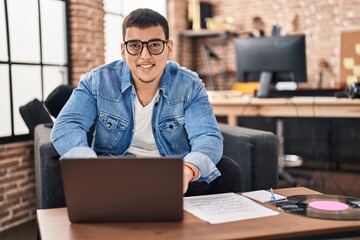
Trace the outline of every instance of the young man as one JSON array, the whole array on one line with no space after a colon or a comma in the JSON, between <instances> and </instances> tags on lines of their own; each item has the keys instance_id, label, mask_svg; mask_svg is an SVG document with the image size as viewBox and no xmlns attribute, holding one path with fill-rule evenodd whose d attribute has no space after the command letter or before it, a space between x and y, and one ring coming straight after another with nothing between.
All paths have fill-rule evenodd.
<instances>
[{"instance_id":1,"label":"young man","mask_svg":"<svg viewBox=\"0 0 360 240\"><path fill-rule=\"evenodd\" d=\"M54 146L62 158L79 157L97 157L97 155L117 155L132 154L140 156L159 156L182 155L184 160L184 194L187 190L189 183L193 181L209 183L221 175L216 165L222 157L223 139L212 111L204 85L196 73L190 71L169 60L173 51L173 42L169 37L168 22L161 14L149 9L137 9L129 14L123 21L123 42L121 46L121 55L123 60L113 62L99 67L87 73L82 79L58 117L54 125L51 138ZM95 121L95 130L91 147L88 146L87 133Z\"/></svg>"}]
</instances>

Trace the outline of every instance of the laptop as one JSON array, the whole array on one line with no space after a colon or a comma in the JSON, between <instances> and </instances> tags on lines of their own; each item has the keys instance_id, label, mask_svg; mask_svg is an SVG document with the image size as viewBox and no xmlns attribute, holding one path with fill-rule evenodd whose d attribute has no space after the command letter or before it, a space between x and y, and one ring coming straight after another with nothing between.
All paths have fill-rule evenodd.
<instances>
[{"instance_id":1,"label":"laptop","mask_svg":"<svg viewBox=\"0 0 360 240\"><path fill-rule=\"evenodd\" d=\"M105 157L85 159L64 159L60 161L65 198L70 222L75 223L124 222L146 222L181 221L183 218L183 160L179 157L160 157L156 158L125 156L119 157Z\"/></svg>"}]
</instances>

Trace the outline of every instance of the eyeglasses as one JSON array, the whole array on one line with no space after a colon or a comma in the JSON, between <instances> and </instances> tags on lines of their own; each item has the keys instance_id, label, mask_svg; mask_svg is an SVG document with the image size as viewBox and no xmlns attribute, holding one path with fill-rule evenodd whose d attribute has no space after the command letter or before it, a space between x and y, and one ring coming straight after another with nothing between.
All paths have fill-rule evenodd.
<instances>
[{"instance_id":1,"label":"eyeglasses","mask_svg":"<svg viewBox=\"0 0 360 240\"><path fill-rule=\"evenodd\" d=\"M162 53L164 51L165 43L169 42L168 41L167 39L166 41L159 39L152 39L152 40L141 42L143 41L137 40L129 40L123 43L126 45L126 49L129 54L132 55L136 55L140 54L143 50L144 46L145 43L150 54L154 55L158 55Z\"/></svg>"}]
</instances>

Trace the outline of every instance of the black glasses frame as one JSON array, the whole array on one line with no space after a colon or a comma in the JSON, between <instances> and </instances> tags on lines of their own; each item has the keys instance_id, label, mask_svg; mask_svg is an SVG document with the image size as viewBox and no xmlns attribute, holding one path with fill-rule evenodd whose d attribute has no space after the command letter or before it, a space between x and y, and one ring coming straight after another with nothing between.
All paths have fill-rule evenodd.
<instances>
[{"instance_id":1,"label":"black glasses frame","mask_svg":"<svg viewBox=\"0 0 360 240\"><path fill-rule=\"evenodd\" d=\"M159 55L164 51L165 47L165 45L168 41L168 38L167 40L157 39L152 39L148 41L132 40L125 41L124 43L126 47L126 50L129 54L134 56L137 55L141 54L144 48L144 44L146 44L147 49L150 54L153 55ZM152 53L150 49L149 48L149 43L154 42L156 41L159 41L163 43L162 50L158 53ZM131 53L128 49L128 43L132 43L130 42L136 42L141 43L141 48L140 52L135 54Z\"/></svg>"}]
</instances>

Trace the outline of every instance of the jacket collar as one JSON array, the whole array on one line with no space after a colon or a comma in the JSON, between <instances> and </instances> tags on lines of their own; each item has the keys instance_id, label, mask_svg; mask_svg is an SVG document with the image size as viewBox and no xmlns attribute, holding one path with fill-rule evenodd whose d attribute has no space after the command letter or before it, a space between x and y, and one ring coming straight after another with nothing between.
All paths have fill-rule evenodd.
<instances>
[{"instance_id":1,"label":"jacket collar","mask_svg":"<svg viewBox=\"0 0 360 240\"><path fill-rule=\"evenodd\" d=\"M130 70L126 62L124 60L124 65L123 63L121 72L120 81L122 82L121 87L121 92L124 93L128 88L132 86L132 79Z\"/></svg>"}]
</instances>

